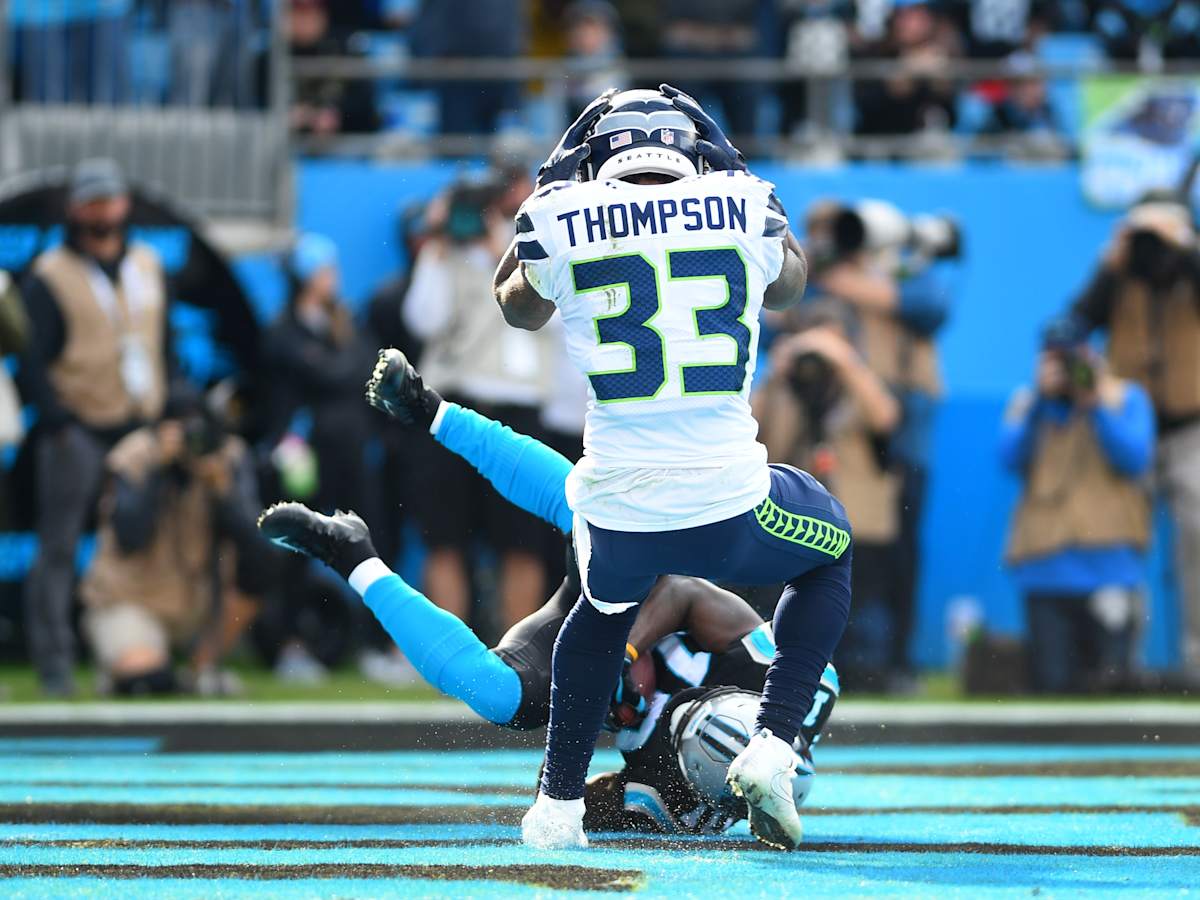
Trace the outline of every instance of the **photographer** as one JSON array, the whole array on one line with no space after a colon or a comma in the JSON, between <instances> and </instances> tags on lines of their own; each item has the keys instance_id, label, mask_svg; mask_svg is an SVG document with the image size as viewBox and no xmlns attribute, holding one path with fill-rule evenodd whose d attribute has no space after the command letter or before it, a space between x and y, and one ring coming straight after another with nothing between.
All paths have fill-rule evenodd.
<instances>
[{"instance_id":1,"label":"photographer","mask_svg":"<svg viewBox=\"0 0 1200 900\"><path fill-rule=\"evenodd\" d=\"M1022 477L1025 486L1010 531L1007 560L1024 595L1028 622L1031 687L1040 692L1107 690L1129 685L1134 666L1151 510L1142 481L1153 459L1154 423L1149 398L1139 385L1116 377L1087 345L1085 327L1067 317L1053 322L1045 330L1035 389L1021 388L1013 397L1003 425L1000 454L1005 466Z\"/></svg>"},{"instance_id":2,"label":"photographer","mask_svg":"<svg viewBox=\"0 0 1200 900\"><path fill-rule=\"evenodd\" d=\"M855 554L852 570L852 591L855 601L848 627L839 649L839 669L844 680L862 687L876 687L888 676L892 661L887 622L892 615L888 593L896 574L896 545L899 534L898 498L900 482L889 461L889 445L900 420L900 405L884 383L872 372L849 339L850 329L845 308L832 301L805 304L797 321L798 333L777 339L770 353L770 377L754 397L754 412L760 424L760 440L767 446L770 460L802 467L820 480L843 503L854 530Z\"/></svg>"},{"instance_id":3,"label":"photographer","mask_svg":"<svg viewBox=\"0 0 1200 900\"><path fill-rule=\"evenodd\" d=\"M214 669L220 656L254 617L258 596L269 588L275 551L260 537L254 522L260 508L250 455L241 440L225 433L219 419L196 398L173 399L161 423L141 428L118 442L106 459L108 482L100 507L96 556L80 588L86 609L81 625L102 677L114 693L130 695L171 693L182 689L170 661L172 648L188 649L197 690L226 693L231 687L228 675Z\"/></svg>"},{"instance_id":4,"label":"photographer","mask_svg":"<svg viewBox=\"0 0 1200 900\"><path fill-rule=\"evenodd\" d=\"M810 281L814 293L841 301L852 315L863 355L870 368L885 382L901 405L902 415L889 449L900 484L897 502L899 532L894 583L890 589L893 614L891 670L897 687L905 687L911 680L910 646L920 554L919 539L936 412L942 385L934 338L948 317L950 300L945 269L961 256L961 238L954 222L942 216L919 216L909 220L892 204L866 200L851 208L827 201L816 204L809 212Z\"/></svg>"},{"instance_id":5,"label":"photographer","mask_svg":"<svg viewBox=\"0 0 1200 900\"><path fill-rule=\"evenodd\" d=\"M548 334L498 327L492 302L492 275L513 237L510 178L490 175L461 180L431 203L426 222L436 234L426 241L417 257L402 314L407 329L426 344L419 364L426 382L448 399L461 402L526 434L539 434L539 410L547 395ZM471 599L468 554L476 528L499 557L498 591L505 625L511 625L533 612L543 602L545 574L540 555L546 528L531 516L510 506L466 463L417 442L422 449L414 452L413 509L430 550L424 576L425 592L441 607L466 620Z\"/></svg>"},{"instance_id":6,"label":"photographer","mask_svg":"<svg viewBox=\"0 0 1200 900\"><path fill-rule=\"evenodd\" d=\"M363 449L369 434L367 415L361 402L362 385L371 367L373 352L356 329L351 312L341 298L339 257L336 245L325 234L303 233L283 260L289 300L287 308L266 333L264 352L268 375L267 436L272 443L290 432L290 437L305 437L316 458L316 504L329 510L340 504L356 509L365 508L370 497ZM305 421L308 429L294 427L298 418Z\"/></svg>"},{"instance_id":7,"label":"photographer","mask_svg":"<svg viewBox=\"0 0 1200 900\"><path fill-rule=\"evenodd\" d=\"M32 328L20 368L24 398L37 408L37 421L32 440L36 474L34 488L38 555L25 586L25 619L29 648L43 691L51 697L73 695L74 639L71 620L77 546L98 494L106 455L118 440L161 414L169 383L168 284L158 252L130 236L133 203L130 187L118 165L108 158L82 161L73 172L67 188L62 245L43 251L33 262L21 288Z\"/></svg>"},{"instance_id":8,"label":"photographer","mask_svg":"<svg viewBox=\"0 0 1200 900\"><path fill-rule=\"evenodd\" d=\"M1159 437L1155 482L1156 492L1168 502L1176 533L1176 581L1179 589L1185 681L1200 686L1200 261L1190 209L1174 197L1151 197L1134 207L1120 225L1094 277L1072 310L1088 329L1103 329L1107 336L1107 358L1115 376L1139 383L1148 393L1154 406Z\"/></svg>"}]
</instances>

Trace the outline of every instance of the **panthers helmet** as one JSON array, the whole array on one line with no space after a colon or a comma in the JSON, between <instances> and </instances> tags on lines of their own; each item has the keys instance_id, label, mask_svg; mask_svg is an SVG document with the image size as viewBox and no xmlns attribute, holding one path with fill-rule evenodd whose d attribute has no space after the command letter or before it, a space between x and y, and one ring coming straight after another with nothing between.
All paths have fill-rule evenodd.
<instances>
[{"instance_id":1,"label":"panthers helmet","mask_svg":"<svg viewBox=\"0 0 1200 900\"><path fill-rule=\"evenodd\" d=\"M607 112L598 119L586 140L591 152L581 171L582 180L620 179L630 175L652 173L681 178L701 172L701 159L696 149L697 131L692 119L673 105L670 99L657 90L628 90L615 95Z\"/></svg>"},{"instance_id":2,"label":"panthers helmet","mask_svg":"<svg viewBox=\"0 0 1200 900\"><path fill-rule=\"evenodd\" d=\"M672 713L671 729L679 766L686 780L701 799L737 818L745 817L744 802L733 795L726 783L726 776L732 760L746 748L753 733L761 699L759 694L735 688L723 687L709 691L691 703L682 705ZM797 809L804 803L812 787L815 772L811 756L800 737L794 748L797 758L796 774L793 783L793 793Z\"/></svg>"}]
</instances>

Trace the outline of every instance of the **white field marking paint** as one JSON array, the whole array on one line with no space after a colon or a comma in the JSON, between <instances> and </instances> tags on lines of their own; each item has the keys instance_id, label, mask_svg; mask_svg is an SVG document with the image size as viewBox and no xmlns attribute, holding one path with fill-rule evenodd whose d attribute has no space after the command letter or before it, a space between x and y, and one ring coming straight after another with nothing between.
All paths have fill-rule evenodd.
<instances>
[{"instance_id":1,"label":"white field marking paint","mask_svg":"<svg viewBox=\"0 0 1200 900\"><path fill-rule=\"evenodd\" d=\"M179 701L134 703L103 702L83 704L34 703L0 705L0 725L38 724L245 723L362 723L439 723L484 721L463 704L452 701L412 702L296 702L256 703L240 701ZM1200 725L1200 704L1164 701L1108 704L1088 703L1039 704L1022 702L894 703L841 699L832 719L838 725L928 725L951 724L999 725L1156 725Z\"/></svg>"}]
</instances>

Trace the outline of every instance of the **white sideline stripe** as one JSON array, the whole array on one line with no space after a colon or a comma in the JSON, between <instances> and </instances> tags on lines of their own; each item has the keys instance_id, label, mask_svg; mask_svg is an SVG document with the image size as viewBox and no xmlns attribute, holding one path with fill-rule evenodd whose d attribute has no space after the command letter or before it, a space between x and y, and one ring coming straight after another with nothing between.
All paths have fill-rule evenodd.
<instances>
[{"instance_id":1,"label":"white sideline stripe","mask_svg":"<svg viewBox=\"0 0 1200 900\"><path fill-rule=\"evenodd\" d=\"M869 701L839 701L830 720L831 727L841 724L870 725L1031 725L1164 725L1187 724L1200 726L1200 702L1137 701L1133 699L1110 703L1073 703L1051 704L1021 702L963 703L893 703Z\"/></svg>"},{"instance_id":2,"label":"white sideline stripe","mask_svg":"<svg viewBox=\"0 0 1200 900\"><path fill-rule=\"evenodd\" d=\"M467 723L484 721L463 704L448 701L428 702L303 702L253 703L234 701L134 702L8 704L0 707L0 725L67 724L126 725L151 724L360 724ZM895 703L847 700L838 702L830 726L947 725L1039 726L1058 725L1194 725L1200 728L1200 702L1123 701L1106 704L1088 703L1041 704L1022 702L978 703Z\"/></svg>"},{"instance_id":3,"label":"white sideline stripe","mask_svg":"<svg viewBox=\"0 0 1200 900\"><path fill-rule=\"evenodd\" d=\"M35 703L0 706L0 725L37 724L87 724L110 725L145 724L310 724L362 724L445 723L483 721L465 705L454 702L364 702L358 703L310 702L252 703L236 701L180 701L176 702L105 702L82 704Z\"/></svg>"}]
</instances>

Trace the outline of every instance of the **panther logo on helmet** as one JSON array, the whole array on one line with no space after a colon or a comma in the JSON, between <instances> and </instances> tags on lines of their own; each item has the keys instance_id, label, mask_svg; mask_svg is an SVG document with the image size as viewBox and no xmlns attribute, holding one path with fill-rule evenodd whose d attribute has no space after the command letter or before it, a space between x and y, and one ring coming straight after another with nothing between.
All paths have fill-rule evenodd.
<instances>
[{"instance_id":1,"label":"panther logo on helmet","mask_svg":"<svg viewBox=\"0 0 1200 900\"><path fill-rule=\"evenodd\" d=\"M701 172L701 159L695 146L698 135L695 123L659 90L630 90L612 96L610 109L597 120L586 140L590 148L590 155L582 167L581 176L583 180L619 179L638 174L658 174L680 179Z\"/></svg>"},{"instance_id":2,"label":"panther logo on helmet","mask_svg":"<svg viewBox=\"0 0 1200 900\"><path fill-rule=\"evenodd\" d=\"M673 742L681 772L700 800L739 819L744 815L744 804L729 791L725 778L731 761L749 745L761 699L759 694L733 687L723 687L711 690L694 701L675 710L671 722ZM798 809L810 793L815 773L811 755L800 737L793 748L796 753L796 773L792 783L793 798Z\"/></svg>"}]
</instances>

